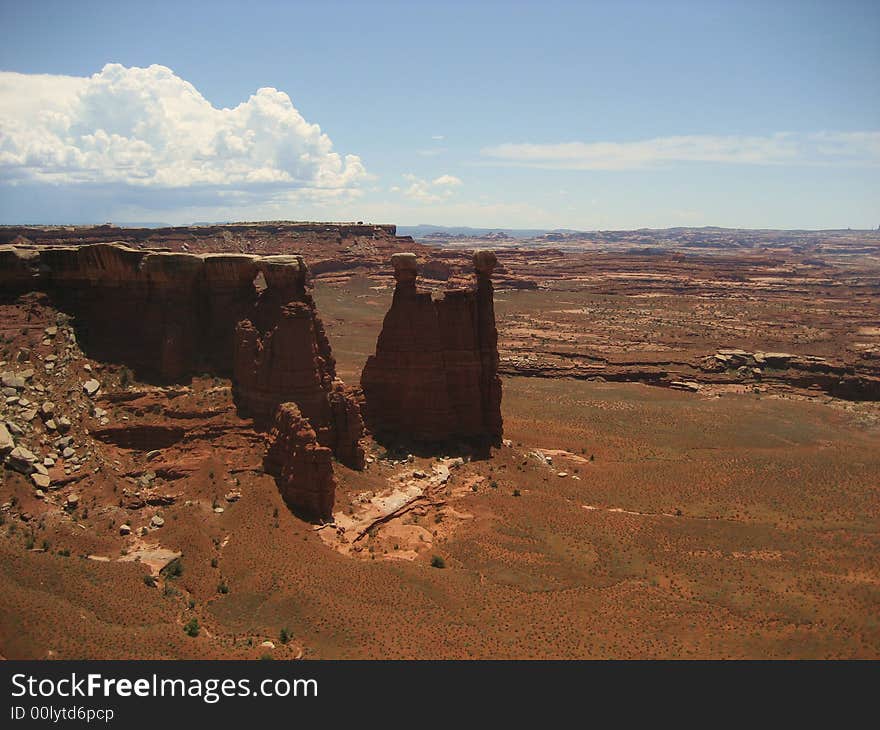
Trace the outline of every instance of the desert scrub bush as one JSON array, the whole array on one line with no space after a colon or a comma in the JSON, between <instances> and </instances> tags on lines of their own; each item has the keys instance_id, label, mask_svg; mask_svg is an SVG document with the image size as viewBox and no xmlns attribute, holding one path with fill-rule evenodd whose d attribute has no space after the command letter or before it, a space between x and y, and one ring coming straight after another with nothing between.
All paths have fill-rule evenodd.
<instances>
[{"instance_id":1,"label":"desert scrub bush","mask_svg":"<svg viewBox=\"0 0 880 730\"><path fill-rule=\"evenodd\" d=\"M438 568L442 569L446 567L445 560L440 556L434 555L431 560L431 567Z\"/></svg>"},{"instance_id":2,"label":"desert scrub bush","mask_svg":"<svg viewBox=\"0 0 880 730\"><path fill-rule=\"evenodd\" d=\"M155 587L157 584L157 579L153 576L149 574L143 576L143 580L145 584L149 587Z\"/></svg>"},{"instance_id":3,"label":"desert scrub bush","mask_svg":"<svg viewBox=\"0 0 880 730\"><path fill-rule=\"evenodd\" d=\"M282 644L286 644L290 641L291 635L287 628L282 628L279 634L279 638Z\"/></svg>"},{"instance_id":4,"label":"desert scrub bush","mask_svg":"<svg viewBox=\"0 0 880 730\"><path fill-rule=\"evenodd\" d=\"M513 496L516 497L520 497L521 495L521 493L519 489L514 489L513 492Z\"/></svg>"},{"instance_id":5,"label":"desert scrub bush","mask_svg":"<svg viewBox=\"0 0 880 730\"><path fill-rule=\"evenodd\" d=\"M228 584L224 581L223 581L218 584L217 590L220 594L224 594L224 595L229 593L229 588Z\"/></svg>"},{"instance_id":6,"label":"desert scrub bush","mask_svg":"<svg viewBox=\"0 0 880 730\"><path fill-rule=\"evenodd\" d=\"M198 637L200 629L198 620L196 617L192 617L184 626L184 631L188 636L193 637Z\"/></svg>"},{"instance_id":7,"label":"desert scrub bush","mask_svg":"<svg viewBox=\"0 0 880 730\"><path fill-rule=\"evenodd\" d=\"M166 578L175 578L180 577L183 573L183 566L180 558L176 558L166 565L162 572Z\"/></svg>"}]
</instances>

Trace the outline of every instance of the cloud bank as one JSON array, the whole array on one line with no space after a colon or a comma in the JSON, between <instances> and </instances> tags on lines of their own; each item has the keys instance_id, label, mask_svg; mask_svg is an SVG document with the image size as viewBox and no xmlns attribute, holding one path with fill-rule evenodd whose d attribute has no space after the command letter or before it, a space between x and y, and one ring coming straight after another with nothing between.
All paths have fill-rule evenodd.
<instances>
[{"instance_id":1,"label":"cloud bank","mask_svg":"<svg viewBox=\"0 0 880 730\"><path fill-rule=\"evenodd\" d=\"M286 93L270 88L261 88L246 101L231 109L213 107L193 85L159 64L143 68L109 64L89 78L0 72L0 182L7 184L35 183L63 185L121 186L144 191L215 191L225 197L249 199L254 195L300 195L311 199L334 198L354 192L369 177L358 155L340 155L320 127L305 120Z\"/></svg>"},{"instance_id":2,"label":"cloud bank","mask_svg":"<svg viewBox=\"0 0 880 730\"><path fill-rule=\"evenodd\" d=\"M558 144L503 144L482 149L482 156L500 164L549 169L598 170L624 170L641 169L679 162L699 162L737 164L865 166L880 166L880 131L840 133L824 132L806 134L782 133L766 136L723 136L701 135L661 137L646 140L625 142L574 142Z\"/></svg>"}]
</instances>

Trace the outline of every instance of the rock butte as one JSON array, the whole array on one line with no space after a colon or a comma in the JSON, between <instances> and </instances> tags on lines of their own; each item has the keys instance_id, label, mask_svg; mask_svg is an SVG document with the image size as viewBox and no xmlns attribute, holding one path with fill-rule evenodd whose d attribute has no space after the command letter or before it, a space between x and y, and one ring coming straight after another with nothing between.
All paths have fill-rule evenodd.
<instances>
[{"instance_id":1,"label":"rock butte","mask_svg":"<svg viewBox=\"0 0 880 730\"><path fill-rule=\"evenodd\" d=\"M259 427L270 424L278 404L295 401L316 432L317 440L351 468L362 468L364 456L359 441L364 432L359 407L352 394L336 376L334 359L311 293L311 274L300 256L147 252L111 242L72 247L0 247L0 288L12 295L38 289L47 292L58 307L74 315L78 338L84 349L97 359L127 364L145 376L173 383L200 371L232 376L234 397L242 415L253 417Z\"/></svg>"},{"instance_id":2,"label":"rock butte","mask_svg":"<svg viewBox=\"0 0 880 730\"><path fill-rule=\"evenodd\" d=\"M367 360L361 379L367 423L378 438L432 442L442 442L456 439L489 444L500 444L502 434L501 383L498 374L498 353L491 277L496 263L494 251L476 251L473 258L476 275L476 289L451 289L437 295L417 288L418 258L410 252L392 255L396 284L391 307L385 317L374 355Z\"/></svg>"}]
</instances>

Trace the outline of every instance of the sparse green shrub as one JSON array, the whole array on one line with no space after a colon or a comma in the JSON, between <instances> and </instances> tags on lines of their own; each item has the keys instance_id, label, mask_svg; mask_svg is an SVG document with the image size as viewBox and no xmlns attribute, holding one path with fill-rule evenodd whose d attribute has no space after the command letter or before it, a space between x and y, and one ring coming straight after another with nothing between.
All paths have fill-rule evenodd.
<instances>
[{"instance_id":1,"label":"sparse green shrub","mask_svg":"<svg viewBox=\"0 0 880 730\"><path fill-rule=\"evenodd\" d=\"M446 567L445 560L440 556L434 555L431 560L431 567L438 568L442 569Z\"/></svg>"},{"instance_id":2,"label":"sparse green shrub","mask_svg":"<svg viewBox=\"0 0 880 730\"><path fill-rule=\"evenodd\" d=\"M180 558L176 558L166 565L162 572L168 578L175 578L180 577L183 573L183 567Z\"/></svg>"},{"instance_id":3,"label":"sparse green shrub","mask_svg":"<svg viewBox=\"0 0 880 730\"><path fill-rule=\"evenodd\" d=\"M193 637L198 637L200 629L198 619L193 616L184 626L184 631L188 636Z\"/></svg>"},{"instance_id":4,"label":"sparse green shrub","mask_svg":"<svg viewBox=\"0 0 880 730\"><path fill-rule=\"evenodd\" d=\"M291 637L291 635L287 628L282 628L279 634L279 638L282 644L287 644Z\"/></svg>"},{"instance_id":5,"label":"sparse green shrub","mask_svg":"<svg viewBox=\"0 0 880 730\"><path fill-rule=\"evenodd\" d=\"M518 497L521 496L521 493L519 489L514 489L513 494L514 497Z\"/></svg>"},{"instance_id":6,"label":"sparse green shrub","mask_svg":"<svg viewBox=\"0 0 880 730\"><path fill-rule=\"evenodd\" d=\"M144 584L150 587L155 587L157 584L157 579L152 575L148 574L143 577Z\"/></svg>"},{"instance_id":7,"label":"sparse green shrub","mask_svg":"<svg viewBox=\"0 0 880 730\"><path fill-rule=\"evenodd\" d=\"M225 581L224 581L220 583L219 582L217 589L220 594L224 594L224 595L229 593L229 588Z\"/></svg>"}]
</instances>

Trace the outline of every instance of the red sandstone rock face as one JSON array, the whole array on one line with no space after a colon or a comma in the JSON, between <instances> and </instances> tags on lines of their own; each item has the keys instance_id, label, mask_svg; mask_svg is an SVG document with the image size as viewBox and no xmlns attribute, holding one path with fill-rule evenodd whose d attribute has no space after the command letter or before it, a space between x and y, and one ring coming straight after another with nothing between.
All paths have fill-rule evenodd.
<instances>
[{"instance_id":1,"label":"red sandstone rock face","mask_svg":"<svg viewBox=\"0 0 880 730\"><path fill-rule=\"evenodd\" d=\"M270 424L279 402L296 402L316 429L320 443L333 449L343 462L354 468L363 468L363 450L358 443L364 432L358 404L336 381L334 357L310 292L310 273L300 256L258 256L235 254L192 254L140 251L121 244L101 243L76 247L0 247L0 292L12 296L35 289L47 291L59 307L75 315L78 340L89 354L99 360L123 363L150 377L173 382L201 372L233 375L236 400L243 414L253 417L259 424ZM260 292L255 283L261 275L266 287Z\"/></svg>"},{"instance_id":2,"label":"red sandstone rock face","mask_svg":"<svg viewBox=\"0 0 880 730\"><path fill-rule=\"evenodd\" d=\"M364 434L364 424L358 398L354 389L346 385L340 380L336 378L329 396L334 429L333 434L334 440L330 445L339 461L353 469L362 470L365 466L365 451L361 441Z\"/></svg>"},{"instance_id":3,"label":"red sandstone rock face","mask_svg":"<svg viewBox=\"0 0 880 730\"><path fill-rule=\"evenodd\" d=\"M475 440L499 443L502 435L501 396L491 274L496 261L493 252L478 252L474 258L477 274L477 289L446 290L440 298L433 298L430 292L419 290L416 285L417 267L414 254L397 254L392 257L397 282L391 307L385 318L375 354L368 359L362 375L366 414L371 429L380 436L424 441Z\"/></svg>"},{"instance_id":4,"label":"red sandstone rock face","mask_svg":"<svg viewBox=\"0 0 880 730\"><path fill-rule=\"evenodd\" d=\"M273 426L269 435L270 444L263 463L266 472L275 476L280 492L289 506L307 516L323 520L331 520L336 486L333 474L331 449L318 444L316 434L308 419L304 417L295 403L282 403L277 409Z\"/></svg>"},{"instance_id":5,"label":"red sandstone rock face","mask_svg":"<svg viewBox=\"0 0 880 730\"><path fill-rule=\"evenodd\" d=\"M363 469L364 451L360 443L364 431L358 404L336 377L334 360L326 334L313 300L306 287L307 278L291 275L290 262L278 261L295 257L266 257L274 260L264 270L267 287L259 296L249 316L236 324L234 339L234 376L236 400L242 412L263 424L273 418L278 404L289 401L297 403L303 416L314 426L319 443L332 449L339 460L352 468ZM305 266L299 258L298 265L306 272Z\"/></svg>"}]
</instances>

